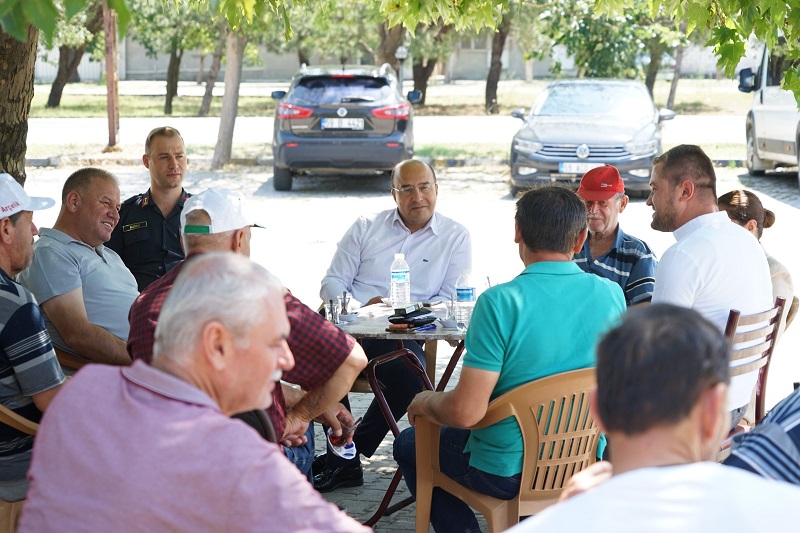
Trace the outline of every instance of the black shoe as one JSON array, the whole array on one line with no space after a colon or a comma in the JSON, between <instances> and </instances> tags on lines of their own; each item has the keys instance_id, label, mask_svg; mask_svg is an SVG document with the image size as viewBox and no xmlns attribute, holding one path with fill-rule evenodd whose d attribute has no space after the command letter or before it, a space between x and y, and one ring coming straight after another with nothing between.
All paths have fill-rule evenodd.
<instances>
[{"instance_id":1,"label":"black shoe","mask_svg":"<svg viewBox=\"0 0 800 533\"><path fill-rule=\"evenodd\" d=\"M334 468L326 468L314 477L314 488L321 493L325 493L330 492L338 488L363 486L363 473L360 461L353 464Z\"/></svg>"},{"instance_id":2,"label":"black shoe","mask_svg":"<svg viewBox=\"0 0 800 533\"><path fill-rule=\"evenodd\" d=\"M312 476L316 476L324 471L327 465L327 453L321 453L323 454L316 455L312 463Z\"/></svg>"}]
</instances>

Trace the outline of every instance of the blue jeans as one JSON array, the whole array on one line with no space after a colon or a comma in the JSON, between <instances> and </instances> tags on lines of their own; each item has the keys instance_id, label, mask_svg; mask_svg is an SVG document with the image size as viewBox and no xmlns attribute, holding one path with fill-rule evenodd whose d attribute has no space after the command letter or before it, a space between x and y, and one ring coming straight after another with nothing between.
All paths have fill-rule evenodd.
<instances>
[{"instance_id":1,"label":"blue jeans","mask_svg":"<svg viewBox=\"0 0 800 533\"><path fill-rule=\"evenodd\" d=\"M315 455L314 432L314 424L311 422L305 434L308 440L303 446L292 447L282 446L286 456L300 471L313 484L312 469L312 465Z\"/></svg>"},{"instance_id":2,"label":"blue jeans","mask_svg":"<svg viewBox=\"0 0 800 533\"><path fill-rule=\"evenodd\" d=\"M475 491L504 500L510 500L519 494L521 473L509 478L490 474L469 466L470 454L463 451L470 433L469 430L454 428L442 427L440 441L440 468L443 473L460 484ZM476 516L471 508L459 499L437 487L433 491L431 517L431 523L436 533L463 532L481 532ZM402 471L407 485L411 493L416 497L415 427L404 429L394 442L394 457Z\"/></svg>"}]
</instances>

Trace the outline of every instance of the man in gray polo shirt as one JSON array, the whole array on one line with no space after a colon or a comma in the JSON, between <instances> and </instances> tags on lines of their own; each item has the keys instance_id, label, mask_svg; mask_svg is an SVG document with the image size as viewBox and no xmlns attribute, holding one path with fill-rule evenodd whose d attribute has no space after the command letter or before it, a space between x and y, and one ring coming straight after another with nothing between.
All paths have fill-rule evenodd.
<instances>
[{"instance_id":1,"label":"man in gray polo shirt","mask_svg":"<svg viewBox=\"0 0 800 533\"><path fill-rule=\"evenodd\" d=\"M20 274L20 282L34 294L45 314L49 333L56 347L98 363L126 365L131 363L126 347L129 326L127 317L130 306L138 295L136 280L116 253L104 247L119 220L120 192L116 178L104 170L93 168L84 168L73 173L67 180L63 188L61 209L53 229L41 229L39 239L34 246L34 258L31 266Z\"/></svg>"}]
</instances>

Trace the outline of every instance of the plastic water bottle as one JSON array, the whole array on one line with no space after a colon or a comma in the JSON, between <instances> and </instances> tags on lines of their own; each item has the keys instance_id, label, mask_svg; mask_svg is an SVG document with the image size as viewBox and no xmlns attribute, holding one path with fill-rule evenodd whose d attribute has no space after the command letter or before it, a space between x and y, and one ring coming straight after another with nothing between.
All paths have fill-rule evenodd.
<instances>
[{"instance_id":1,"label":"plastic water bottle","mask_svg":"<svg viewBox=\"0 0 800 533\"><path fill-rule=\"evenodd\" d=\"M398 307L410 303L411 299L410 272L408 263L405 261L403 253L396 253L391 268L390 278L391 282L390 291L390 299L394 307Z\"/></svg>"},{"instance_id":2,"label":"plastic water bottle","mask_svg":"<svg viewBox=\"0 0 800 533\"><path fill-rule=\"evenodd\" d=\"M474 286L471 282L469 271L462 271L456 283L456 321L465 328L469 326L476 299L476 290Z\"/></svg>"}]
</instances>

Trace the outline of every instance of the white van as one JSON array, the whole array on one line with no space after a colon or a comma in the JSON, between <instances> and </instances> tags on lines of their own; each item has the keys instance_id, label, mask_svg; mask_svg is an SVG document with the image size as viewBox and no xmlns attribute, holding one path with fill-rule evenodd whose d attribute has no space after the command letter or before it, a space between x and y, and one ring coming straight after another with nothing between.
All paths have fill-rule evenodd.
<instances>
[{"instance_id":1,"label":"white van","mask_svg":"<svg viewBox=\"0 0 800 533\"><path fill-rule=\"evenodd\" d=\"M739 90L743 92L753 92L754 96L751 110L748 114L746 122L747 154L747 166L750 174L756 176L763 175L765 170L781 167L798 165L798 145L800 145L800 114L797 101L792 92L780 89L780 82L786 70L793 68L795 62L783 56L779 47L770 50L765 47L758 71L754 74L751 68L743 68L739 74Z\"/></svg>"}]
</instances>

